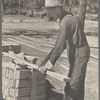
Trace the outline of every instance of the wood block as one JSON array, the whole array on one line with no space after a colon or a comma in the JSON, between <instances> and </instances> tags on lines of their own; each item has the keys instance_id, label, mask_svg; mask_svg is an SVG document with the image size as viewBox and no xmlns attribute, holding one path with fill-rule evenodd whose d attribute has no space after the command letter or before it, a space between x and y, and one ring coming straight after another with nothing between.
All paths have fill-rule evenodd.
<instances>
[{"instance_id":1,"label":"wood block","mask_svg":"<svg viewBox=\"0 0 100 100\"><path fill-rule=\"evenodd\" d=\"M9 89L9 96L15 97L14 90L14 88L10 88L12 89Z\"/></svg>"},{"instance_id":2,"label":"wood block","mask_svg":"<svg viewBox=\"0 0 100 100\"><path fill-rule=\"evenodd\" d=\"M6 76L6 68L4 66L3 68L4 72L3 70L3 75Z\"/></svg>"},{"instance_id":3,"label":"wood block","mask_svg":"<svg viewBox=\"0 0 100 100\"><path fill-rule=\"evenodd\" d=\"M16 70L14 73L14 79L31 79L31 71L29 70Z\"/></svg>"},{"instance_id":4,"label":"wood block","mask_svg":"<svg viewBox=\"0 0 100 100\"><path fill-rule=\"evenodd\" d=\"M5 77L6 76L2 75L2 82L3 86L5 82Z\"/></svg>"},{"instance_id":5,"label":"wood block","mask_svg":"<svg viewBox=\"0 0 100 100\"><path fill-rule=\"evenodd\" d=\"M11 69L10 72L10 79L13 79L14 77L14 70Z\"/></svg>"},{"instance_id":6,"label":"wood block","mask_svg":"<svg viewBox=\"0 0 100 100\"><path fill-rule=\"evenodd\" d=\"M4 92L5 83L5 79L7 78L3 77L2 80L2 92Z\"/></svg>"},{"instance_id":7,"label":"wood block","mask_svg":"<svg viewBox=\"0 0 100 100\"><path fill-rule=\"evenodd\" d=\"M9 76L8 74L9 79L13 79L14 77L14 70L10 68L9 69Z\"/></svg>"},{"instance_id":8,"label":"wood block","mask_svg":"<svg viewBox=\"0 0 100 100\"><path fill-rule=\"evenodd\" d=\"M8 79L9 83L8 84L8 88L12 87L11 86L11 81L12 80Z\"/></svg>"},{"instance_id":9,"label":"wood block","mask_svg":"<svg viewBox=\"0 0 100 100\"><path fill-rule=\"evenodd\" d=\"M4 85L2 83L2 94L4 90Z\"/></svg>"},{"instance_id":10,"label":"wood block","mask_svg":"<svg viewBox=\"0 0 100 100\"><path fill-rule=\"evenodd\" d=\"M13 100L30 100L30 97L28 96L24 97L13 98L15 99Z\"/></svg>"},{"instance_id":11,"label":"wood block","mask_svg":"<svg viewBox=\"0 0 100 100\"><path fill-rule=\"evenodd\" d=\"M39 95L46 94L46 84L40 84L42 85L38 85L36 88L36 95Z\"/></svg>"},{"instance_id":12,"label":"wood block","mask_svg":"<svg viewBox=\"0 0 100 100\"><path fill-rule=\"evenodd\" d=\"M9 75L9 70L7 66L6 68L6 74L5 72L7 79Z\"/></svg>"},{"instance_id":13,"label":"wood block","mask_svg":"<svg viewBox=\"0 0 100 100\"><path fill-rule=\"evenodd\" d=\"M5 71L3 66L2 69L2 75L4 75Z\"/></svg>"},{"instance_id":14,"label":"wood block","mask_svg":"<svg viewBox=\"0 0 100 100\"><path fill-rule=\"evenodd\" d=\"M3 45L2 48L2 52L8 52L9 50L9 45Z\"/></svg>"},{"instance_id":15,"label":"wood block","mask_svg":"<svg viewBox=\"0 0 100 100\"><path fill-rule=\"evenodd\" d=\"M16 79L12 79L12 88L15 88L16 84Z\"/></svg>"},{"instance_id":16,"label":"wood block","mask_svg":"<svg viewBox=\"0 0 100 100\"><path fill-rule=\"evenodd\" d=\"M14 100L13 97L8 96L6 99L7 100Z\"/></svg>"},{"instance_id":17,"label":"wood block","mask_svg":"<svg viewBox=\"0 0 100 100\"><path fill-rule=\"evenodd\" d=\"M36 95L36 100L46 100L46 94L43 95L37 96Z\"/></svg>"},{"instance_id":18,"label":"wood block","mask_svg":"<svg viewBox=\"0 0 100 100\"><path fill-rule=\"evenodd\" d=\"M10 80L11 78L12 70L9 68L9 75L8 76Z\"/></svg>"},{"instance_id":19,"label":"wood block","mask_svg":"<svg viewBox=\"0 0 100 100\"><path fill-rule=\"evenodd\" d=\"M24 97L20 97L16 98L18 97L12 97L10 96L5 99L7 100L30 100L30 97L28 96Z\"/></svg>"},{"instance_id":20,"label":"wood block","mask_svg":"<svg viewBox=\"0 0 100 100\"><path fill-rule=\"evenodd\" d=\"M16 54L20 53L21 51L21 45L15 44L11 44L10 47L10 51L12 51Z\"/></svg>"},{"instance_id":21,"label":"wood block","mask_svg":"<svg viewBox=\"0 0 100 100\"><path fill-rule=\"evenodd\" d=\"M9 79L7 77L5 80L4 86L8 87L9 81Z\"/></svg>"},{"instance_id":22,"label":"wood block","mask_svg":"<svg viewBox=\"0 0 100 100\"><path fill-rule=\"evenodd\" d=\"M30 88L28 87L29 88L24 88L14 89L14 93L16 97L29 96L31 92Z\"/></svg>"},{"instance_id":23,"label":"wood block","mask_svg":"<svg viewBox=\"0 0 100 100\"><path fill-rule=\"evenodd\" d=\"M14 63L12 63L12 59L8 58L10 59L7 59L7 62L3 61L2 65L4 68L8 68L14 70L18 68L16 68ZM9 61L8 62L8 60L9 60Z\"/></svg>"},{"instance_id":24,"label":"wood block","mask_svg":"<svg viewBox=\"0 0 100 100\"><path fill-rule=\"evenodd\" d=\"M13 79L9 79L9 84L8 88L10 88L10 90L13 86Z\"/></svg>"},{"instance_id":25,"label":"wood block","mask_svg":"<svg viewBox=\"0 0 100 100\"><path fill-rule=\"evenodd\" d=\"M37 86L43 84L44 83L45 85L46 81L46 76L41 74L41 78L40 76L38 77L37 75Z\"/></svg>"},{"instance_id":26,"label":"wood block","mask_svg":"<svg viewBox=\"0 0 100 100\"><path fill-rule=\"evenodd\" d=\"M18 88L29 87L31 86L31 80L18 80L17 78L15 88Z\"/></svg>"},{"instance_id":27,"label":"wood block","mask_svg":"<svg viewBox=\"0 0 100 100\"><path fill-rule=\"evenodd\" d=\"M5 86L4 89L4 93L3 91L4 97L5 99L8 95L8 87Z\"/></svg>"},{"instance_id":28,"label":"wood block","mask_svg":"<svg viewBox=\"0 0 100 100\"><path fill-rule=\"evenodd\" d=\"M36 70L32 69L31 68L32 73L32 77L31 86L31 94L30 99L32 100L36 100L36 90L37 78L37 74Z\"/></svg>"}]
</instances>

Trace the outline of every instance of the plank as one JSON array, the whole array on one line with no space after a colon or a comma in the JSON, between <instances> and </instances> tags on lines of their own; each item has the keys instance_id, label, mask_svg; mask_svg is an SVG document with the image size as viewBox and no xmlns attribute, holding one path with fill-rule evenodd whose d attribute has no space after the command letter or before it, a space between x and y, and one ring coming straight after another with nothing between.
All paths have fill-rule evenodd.
<instances>
[{"instance_id":1,"label":"plank","mask_svg":"<svg viewBox=\"0 0 100 100\"><path fill-rule=\"evenodd\" d=\"M46 94L43 95L37 96L36 95L36 100L46 100Z\"/></svg>"},{"instance_id":2,"label":"plank","mask_svg":"<svg viewBox=\"0 0 100 100\"><path fill-rule=\"evenodd\" d=\"M31 80L24 80L18 79L20 80L17 79L16 81L15 88L19 88L30 87L31 85Z\"/></svg>"},{"instance_id":3,"label":"plank","mask_svg":"<svg viewBox=\"0 0 100 100\"><path fill-rule=\"evenodd\" d=\"M8 95L8 87L5 86L4 88L4 92L3 95L4 93L4 97L5 99Z\"/></svg>"},{"instance_id":4,"label":"plank","mask_svg":"<svg viewBox=\"0 0 100 100\"><path fill-rule=\"evenodd\" d=\"M31 88L31 95L30 99L32 100L36 100L36 91L37 87L36 89L37 83L37 78L35 70L33 68L31 69L32 73L32 77Z\"/></svg>"},{"instance_id":5,"label":"plank","mask_svg":"<svg viewBox=\"0 0 100 100\"><path fill-rule=\"evenodd\" d=\"M61 67L66 70L69 70L69 67L66 66L61 64L60 67Z\"/></svg>"},{"instance_id":6,"label":"plank","mask_svg":"<svg viewBox=\"0 0 100 100\"><path fill-rule=\"evenodd\" d=\"M47 83L46 82L46 77L40 77L42 78L37 78L37 86L43 84Z\"/></svg>"},{"instance_id":7,"label":"plank","mask_svg":"<svg viewBox=\"0 0 100 100\"><path fill-rule=\"evenodd\" d=\"M52 77L57 79L61 81L64 81L65 78L69 83L70 79L70 78L63 75L55 72L47 71L48 72L46 74L50 75Z\"/></svg>"},{"instance_id":8,"label":"plank","mask_svg":"<svg viewBox=\"0 0 100 100\"><path fill-rule=\"evenodd\" d=\"M24 97L13 98L15 99L13 100L30 100L30 97L28 96Z\"/></svg>"},{"instance_id":9,"label":"plank","mask_svg":"<svg viewBox=\"0 0 100 100\"><path fill-rule=\"evenodd\" d=\"M46 83L36 86L36 95L41 95L46 94Z\"/></svg>"},{"instance_id":10,"label":"plank","mask_svg":"<svg viewBox=\"0 0 100 100\"><path fill-rule=\"evenodd\" d=\"M31 68L39 69L38 68L38 66L34 64L31 64L21 59L17 58L13 52L12 53L12 54L7 53L3 52L2 52L4 55L14 59L19 61L20 62L25 64L31 66Z\"/></svg>"},{"instance_id":11,"label":"plank","mask_svg":"<svg viewBox=\"0 0 100 100\"><path fill-rule=\"evenodd\" d=\"M5 73L7 73L7 68L9 68L13 70L15 69L15 64L14 63L8 62L3 61L2 65L5 69Z\"/></svg>"},{"instance_id":12,"label":"plank","mask_svg":"<svg viewBox=\"0 0 100 100\"><path fill-rule=\"evenodd\" d=\"M30 97L29 96L23 97L13 97L9 96L5 99L8 100L30 100Z\"/></svg>"},{"instance_id":13,"label":"plank","mask_svg":"<svg viewBox=\"0 0 100 100\"><path fill-rule=\"evenodd\" d=\"M16 70L14 74L14 79L31 79L31 71L29 70Z\"/></svg>"},{"instance_id":14,"label":"plank","mask_svg":"<svg viewBox=\"0 0 100 100\"><path fill-rule=\"evenodd\" d=\"M4 85L5 86L7 87L9 82L9 79L6 77Z\"/></svg>"},{"instance_id":15,"label":"plank","mask_svg":"<svg viewBox=\"0 0 100 100\"><path fill-rule=\"evenodd\" d=\"M29 96L31 94L30 87L26 87L28 88L22 88L14 89L14 94L16 97Z\"/></svg>"},{"instance_id":16,"label":"plank","mask_svg":"<svg viewBox=\"0 0 100 100\"><path fill-rule=\"evenodd\" d=\"M36 63L39 58L40 57L33 56L35 57L27 55L26 55L23 57L25 57L27 61L33 64L37 64Z\"/></svg>"},{"instance_id":17,"label":"plank","mask_svg":"<svg viewBox=\"0 0 100 100\"><path fill-rule=\"evenodd\" d=\"M7 96L6 100L14 100L13 97Z\"/></svg>"}]
</instances>

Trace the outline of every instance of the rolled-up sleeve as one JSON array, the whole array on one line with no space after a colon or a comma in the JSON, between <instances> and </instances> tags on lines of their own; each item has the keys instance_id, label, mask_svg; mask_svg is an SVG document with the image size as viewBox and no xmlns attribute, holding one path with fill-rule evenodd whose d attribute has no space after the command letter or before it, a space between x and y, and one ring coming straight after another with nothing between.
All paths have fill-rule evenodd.
<instances>
[{"instance_id":1,"label":"rolled-up sleeve","mask_svg":"<svg viewBox=\"0 0 100 100\"><path fill-rule=\"evenodd\" d=\"M66 41L68 37L69 26L67 21L63 20L62 20L60 24L59 35L54 47L54 49L52 51L50 58L51 64L52 62L53 66L58 59L61 54L66 47Z\"/></svg>"}]
</instances>

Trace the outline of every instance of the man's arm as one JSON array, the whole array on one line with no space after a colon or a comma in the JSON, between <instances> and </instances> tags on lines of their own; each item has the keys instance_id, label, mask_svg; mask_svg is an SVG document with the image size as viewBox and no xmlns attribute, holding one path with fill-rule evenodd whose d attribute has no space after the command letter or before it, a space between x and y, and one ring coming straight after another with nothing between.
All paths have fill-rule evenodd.
<instances>
[{"instance_id":1,"label":"man's arm","mask_svg":"<svg viewBox=\"0 0 100 100\"><path fill-rule=\"evenodd\" d=\"M50 53L41 65L41 67L39 67L39 69L42 73L46 73L44 72L48 69L52 69L51 68L55 63L63 51L66 47L66 41L68 38L69 33L70 35L70 25L68 24L69 20L67 19L63 20L62 19L60 26L59 35L54 47ZM46 61L46 65L45 63Z\"/></svg>"},{"instance_id":2,"label":"man's arm","mask_svg":"<svg viewBox=\"0 0 100 100\"><path fill-rule=\"evenodd\" d=\"M58 59L61 54L66 47L66 41L68 37L69 30L69 26L68 21L64 20L62 20L60 26L60 30L58 38L55 44L54 48L50 57L50 61L54 66L55 63Z\"/></svg>"}]
</instances>

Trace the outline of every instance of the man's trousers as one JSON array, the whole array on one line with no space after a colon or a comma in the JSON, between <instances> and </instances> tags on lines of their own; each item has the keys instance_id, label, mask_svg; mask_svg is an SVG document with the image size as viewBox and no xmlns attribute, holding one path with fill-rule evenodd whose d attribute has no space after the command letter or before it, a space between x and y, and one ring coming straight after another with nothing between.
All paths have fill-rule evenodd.
<instances>
[{"instance_id":1,"label":"man's trousers","mask_svg":"<svg viewBox=\"0 0 100 100\"><path fill-rule=\"evenodd\" d=\"M87 65L87 63L89 59L89 55L83 55L85 56L81 55L83 56L77 57L71 61L69 61L71 66L70 67L69 74L67 75L71 78L70 83L66 83L65 90L66 99L63 100L84 100L84 87L85 77Z\"/></svg>"}]
</instances>

